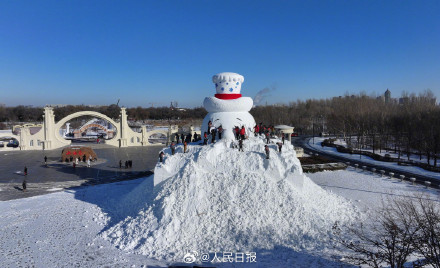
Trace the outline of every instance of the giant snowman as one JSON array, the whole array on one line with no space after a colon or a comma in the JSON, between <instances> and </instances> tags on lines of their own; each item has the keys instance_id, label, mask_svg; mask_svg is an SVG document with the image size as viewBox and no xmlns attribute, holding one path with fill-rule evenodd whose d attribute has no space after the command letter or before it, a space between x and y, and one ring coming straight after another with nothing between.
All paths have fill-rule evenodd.
<instances>
[{"instance_id":1,"label":"giant snowman","mask_svg":"<svg viewBox=\"0 0 440 268\"><path fill-rule=\"evenodd\" d=\"M249 112L253 105L253 100L249 97L242 97L241 93L241 86L244 81L244 77L240 74L228 72L225 72L214 75L212 79L216 88L216 93L214 97L206 97L203 104L208 113L204 119L201 129L201 135L208 131L208 124L210 120L213 126L217 128L222 125L223 131L224 129L222 139L231 140L236 139L233 130L237 125L240 129L244 126L248 136L252 131L256 123L253 117Z\"/></svg>"}]
</instances>

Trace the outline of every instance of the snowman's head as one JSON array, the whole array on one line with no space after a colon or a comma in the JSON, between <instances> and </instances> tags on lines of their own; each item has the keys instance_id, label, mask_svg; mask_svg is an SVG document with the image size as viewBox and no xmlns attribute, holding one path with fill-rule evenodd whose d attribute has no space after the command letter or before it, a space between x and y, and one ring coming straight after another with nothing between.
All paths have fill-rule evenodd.
<instances>
[{"instance_id":1,"label":"snowman's head","mask_svg":"<svg viewBox=\"0 0 440 268\"><path fill-rule=\"evenodd\" d=\"M240 94L241 90L241 86L244 81L244 77L241 75L236 73L226 72L222 72L224 73L220 73L213 76L213 82L215 83L216 91L217 94Z\"/></svg>"}]
</instances>

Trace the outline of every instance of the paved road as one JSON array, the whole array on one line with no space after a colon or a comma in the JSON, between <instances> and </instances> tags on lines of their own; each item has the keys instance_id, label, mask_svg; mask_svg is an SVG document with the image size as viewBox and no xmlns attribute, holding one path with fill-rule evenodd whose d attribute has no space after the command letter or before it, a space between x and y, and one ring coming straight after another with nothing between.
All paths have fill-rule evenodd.
<instances>
[{"instance_id":1,"label":"paved road","mask_svg":"<svg viewBox=\"0 0 440 268\"><path fill-rule=\"evenodd\" d=\"M304 148L304 151L307 152L317 153L324 156L337 161L348 162L352 165L357 164L361 167L366 165L369 170L374 167L378 170L385 170L387 175L389 172L393 172L395 174L394 177L398 177L400 174L405 175L405 180L409 181L409 178L412 177L416 178L416 183L420 184L424 184L425 181L431 181L431 188L440 188L440 182L438 179L427 176L421 175L416 174L395 169L385 166L381 166L379 162L374 166L369 163L364 162L360 159L361 160L355 160L343 157L338 155L338 156L317 150L312 147L308 144L310 137L306 136L301 137L296 137L292 139L292 145Z\"/></svg>"},{"instance_id":2,"label":"paved road","mask_svg":"<svg viewBox=\"0 0 440 268\"><path fill-rule=\"evenodd\" d=\"M73 169L72 165L60 162L61 154L61 149L46 151L24 151L2 152L0 155L0 201L33 196L73 187L131 179L151 175L158 159L158 153L165 145L154 146L121 148L117 148L103 144L94 144L82 143L81 145L92 147L97 154L99 160L88 169L83 163ZM131 169L119 168L119 160L133 160L133 165ZM26 177L28 191L22 192L22 182ZM44 156L48 156L48 166L44 165ZM28 175L24 176L23 172L25 165L28 170Z\"/></svg>"}]
</instances>

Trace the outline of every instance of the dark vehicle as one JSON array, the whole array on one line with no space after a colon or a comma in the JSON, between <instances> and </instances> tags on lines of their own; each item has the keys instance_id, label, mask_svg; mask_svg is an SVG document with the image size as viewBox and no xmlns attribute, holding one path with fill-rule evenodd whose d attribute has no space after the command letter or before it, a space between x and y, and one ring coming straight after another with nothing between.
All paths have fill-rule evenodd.
<instances>
[{"instance_id":1,"label":"dark vehicle","mask_svg":"<svg viewBox=\"0 0 440 268\"><path fill-rule=\"evenodd\" d=\"M17 140L14 140L10 141L7 145L7 147L11 147L16 148L19 146L19 142Z\"/></svg>"},{"instance_id":2,"label":"dark vehicle","mask_svg":"<svg viewBox=\"0 0 440 268\"><path fill-rule=\"evenodd\" d=\"M297 137L298 135L298 133L293 133L292 132L291 137Z\"/></svg>"}]
</instances>

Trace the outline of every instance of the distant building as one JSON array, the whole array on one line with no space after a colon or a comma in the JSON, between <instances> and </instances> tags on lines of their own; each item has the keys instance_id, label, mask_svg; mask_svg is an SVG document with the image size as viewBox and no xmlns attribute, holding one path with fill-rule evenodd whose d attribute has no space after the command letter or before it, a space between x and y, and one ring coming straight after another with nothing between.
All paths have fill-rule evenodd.
<instances>
[{"instance_id":1,"label":"distant building","mask_svg":"<svg viewBox=\"0 0 440 268\"><path fill-rule=\"evenodd\" d=\"M387 104L391 103L391 91L388 89L387 89L384 94L385 102Z\"/></svg>"}]
</instances>

